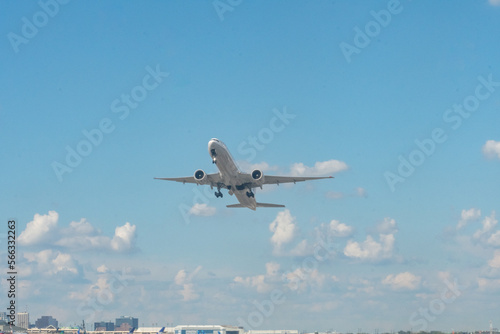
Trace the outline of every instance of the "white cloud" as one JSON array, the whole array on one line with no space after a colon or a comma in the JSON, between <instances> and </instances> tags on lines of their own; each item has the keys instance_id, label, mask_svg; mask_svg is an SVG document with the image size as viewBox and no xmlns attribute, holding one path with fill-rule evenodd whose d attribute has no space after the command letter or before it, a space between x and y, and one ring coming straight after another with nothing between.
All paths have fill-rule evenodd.
<instances>
[{"instance_id":1,"label":"white cloud","mask_svg":"<svg viewBox=\"0 0 500 334\"><path fill-rule=\"evenodd\" d=\"M76 274L78 273L78 269L76 268L73 260L70 254L58 253L57 257L53 260L52 261L53 266L54 264L54 269L56 273L62 271L67 271Z\"/></svg>"},{"instance_id":2,"label":"white cloud","mask_svg":"<svg viewBox=\"0 0 500 334\"><path fill-rule=\"evenodd\" d=\"M122 297L131 295L130 284L132 277L126 274L108 269L106 266L102 265L97 269L98 276L93 279L94 283L89 284L83 289L70 292L68 294L69 299L75 300L79 300L84 303L79 306L88 305L93 305L90 301L97 301L99 305L107 305L115 301L117 297L121 296ZM121 293L126 290L129 293ZM134 301L138 301L135 297L134 295ZM91 317L95 316L97 314L93 314Z\"/></svg>"},{"instance_id":3,"label":"white cloud","mask_svg":"<svg viewBox=\"0 0 500 334\"><path fill-rule=\"evenodd\" d=\"M177 285L181 285L186 281L187 275L186 271L183 269L176 274L176 275L174 280Z\"/></svg>"},{"instance_id":4,"label":"white cloud","mask_svg":"<svg viewBox=\"0 0 500 334\"><path fill-rule=\"evenodd\" d=\"M318 269L311 270L307 270L303 268L298 268L293 271L285 274L284 277L286 280L286 286L290 289L294 291L302 292L311 287L318 288L322 287L326 279L326 275L319 273Z\"/></svg>"},{"instance_id":5,"label":"white cloud","mask_svg":"<svg viewBox=\"0 0 500 334\"><path fill-rule=\"evenodd\" d=\"M485 217L481 223L482 225L482 229L478 230L473 234L473 238L477 240L481 239L481 238L489 236L493 231L498 222L496 218L495 217L495 211L493 211L490 216Z\"/></svg>"},{"instance_id":6,"label":"white cloud","mask_svg":"<svg viewBox=\"0 0 500 334\"><path fill-rule=\"evenodd\" d=\"M234 278L234 282L241 284L247 287L251 287L256 288L257 292L261 293L265 293L269 291L270 291L271 287L267 282L266 284L265 275L258 275L256 276L248 277L244 278L240 276L238 276Z\"/></svg>"},{"instance_id":7,"label":"white cloud","mask_svg":"<svg viewBox=\"0 0 500 334\"><path fill-rule=\"evenodd\" d=\"M499 246L500 246L500 231L496 231L496 232L492 234L489 238L487 242L491 245L496 247Z\"/></svg>"},{"instance_id":8,"label":"white cloud","mask_svg":"<svg viewBox=\"0 0 500 334\"><path fill-rule=\"evenodd\" d=\"M186 270L182 269L177 273L174 279L175 284L180 286L181 288L178 292L182 297L184 301L190 301L198 299L200 296L195 290L194 284L192 282L193 278L201 271L202 267L198 266L191 274L187 274Z\"/></svg>"},{"instance_id":9,"label":"white cloud","mask_svg":"<svg viewBox=\"0 0 500 334\"><path fill-rule=\"evenodd\" d=\"M266 274L269 276L277 276L279 272L280 268L280 266L278 263L274 262L270 262L266 263Z\"/></svg>"},{"instance_id":10,"label":"white cloud","mask_svg":"<svg viewBox=\"0 0 500 334\"><path fill-rule=\"evenodd\" d=\"M53 232L57 227L58 217L58 213L54 211L48 211L50 212L46 215L35 214L33 220L27 224L26 229L22 231L19 237L19 243L22 245L34 245L43 243L48 241L54 236Z\"/></svg>"},{"instance_id":11,"label":"white cloud","mask_svg":"<svg viewBox=\"0 0 500 334\"><path fill-rule=\"evenodd\" d=\"M75 250L83 250L100 249L104 249L109 248L110 242L110 238L105 236L95 236L77 235L68 237L64 237L54 243L56 245L64 247Z\"/></svg>"},{"instance_id":12,"label":"white cloud","mask_svg":"<svg viewBox=\"0 0 500 334\"><path fill-rule=\"evenodd\" d=\"M490 267L495 268L500 268L500 250L496 250L494 254L494 256L488 263Z\"/></svg>"},{"instance_id":13,"label":"white cloud","mask_svg":"<svg viewBox=\"0 0 500 334\"><path fill-rule=\"evenodd\" d=\"M280 271L280 265L275 262L267 262L266 265L266 273L259 275L247 277L243 277L239 276L235 277L233 281L246 287L251 288L255 288L257 292L262 293L266 293L272 290L273 286L273 283L280 280L278 275Z\"/></svg>"},{"instance_id":14,"label":"white cloud","mask_svg":"<svg viewBox=\"0 0 500 334\"><path fill-rule=\"evenodd\" d=\"M382 222L377 225L377 229L378 233L383 234L393 234L397 232L398 230L397 224L395 220L391 218L387 217L382 221Z\"/></svg>"},{"instance_id":15,"label":"white cloud","mask_svg":"<svg viewBox=\"0 0 500 334\"><path fill-rule=\"evenodd\" d=\"M59 240L55 242L56 245L65 247L76 250L101 249L105 249L109 247L110 242L110 238L100 235L100 231L96 230L84 217L78 222L72 221L69 227L61 230L61 235L63 235Z\"/></svg>"},{"instance_id":16,"label":"white cloud","mask_svg":"<svg viewBox=\"0 0 500 334\"><path fill-rule=\"evenodd\" d=\"M53 244L74 250L112 250L117 252L121 252L131 250L134 246L136 235L136 226L129 223L116 227L114 237L110 238L106 236L100 235L101 232L97 230L88 222L84 218L77 222L70 223L70 227L62 230L63 237L62 237Z\"/></svg>"},{"instance_id":17,"label":"white cloud","mask_svg":"<svg viewBox=\"0 0 500 334\"><path fill-rule=\"evenodd\" d=\"M182 296L184 301L190 301L198 299L200 295L194 290L194 285L191 283L187 283L189 284L184 284L182 289L180 292L180 293Z\"/></svg>"},{"instance_id":18,"label":"white cloud","mask_svg":"<svg viewBox=\"0 0 500 334\"><path fill-rule=\"evenodd\" d=\"M483 154L488 158L496 158L500 159L500 141L488 140L485 144L482 149ZM495 2L500 3L500 0L495 0Z\"/></svg>"},{"instance_id":19,"label":"white cloud","mask_svg":"<svg viewBox=\"0 0 500 334\"><path fill-rule=\"evenodd\" d=\"M37 252L28 252L24 254L24 258L28 261L28 264L34 265L34 270L31 272L37 275L52 276L59 275L57 274L68 275L74 277L78 276L80 271L79 266L70 254L59 252L48 249Z\"/></svg>"},{"instance_id":20,"label":"white cloud","mask_svg":"<svg viewBox=\"0 0 500 334\"><path fill-rule=\"evenodd\" d=\"M356 187L356 192L358 197L361 197L366 198L368 196L366 190L364 188L360 187L358 187L357 189Z\"/></svg>"},{"instance_id":21,"label":"white cloud","mask_svg":"<svg viewBox=\"0 0 500 334\"><path fill-rule=\"evenodd\" d=\"M203 203L195 203L193 207L192 206L188 213L192 215L199 216L212 216L216 214L216 208L214 207L208 206L207 204Z\"/></svg>"},{"instance_id":22,"label":"white cloud","mask_svg":"<svg viewBox=\"0 0 500 334\"><path fill-rule=\"evenodd\" d=\"M484 291L498 290L500 289L500 279L479 278L478 279L477 277L477 282L479 289Z\"/></svg>"},{"instance_id":23,"label":"white cloud","mask_svg":"<svg viewBox=\"0 0 500 334\"><path fill-rule=\"evenodd\" d=\"M128 221L125 225L116 227L115 230L115 234L111 242L111 248L116 251L120 252L125 251L132 249L136 236L136 225L131 225Z\"/></svg>"},{"instance_id":24,"label":"white cloud","mask_svg":"<svg viewBox=\"0 0 500 334\"><path fill-rule=\"evenodd\" d=\"M70 223L70 229L69 233L91 235L96 233L96 229L84 218L83 218L78 222L74 221Z\"/></svg>"},{"instance_id":25,"label":"white cloud","mask_svg":"<svg viewBox=\"0 0 500 334\"><path fill-rule=\"evenodd\" d=\"M489 3L494 6L500 6L500 0L489 0Z\"/></svg>"},{"instance_id":26,"label":"white cloud","mask_svg":"<svg viewBox=\"0 0 500 334\"><path fill-rule=\"evenodd\" d=\"M188 275L185 269L181 269L176 275L174 280L177 285L181 285L185 283L191 282L194 277L201 271L202 267L203 266L198 266L188 277Z\"/></svg>"},{"instance_id":27,"label":"white cloud","mask_svg":"<svg viewBox=\"0 0 500 334\"><path fill-rule=\"evenodd\" d=\"M404 289L413 290L417 289L420 285L421 277L415 275L409 272L405 272L395 275L391 274L386 277L381 283L391 286L391 288L396 290L400 290Z\"/></svg>"},{"instance_id":28,"label":"white cloud","mask_svg":"<svg viewBox=\"0 0 500 334\"><path fill-rule=\"evenodd\" d=\"M97 268L97 272L100 273L105 273L109 271L108 267L103 264L104 265L102 265Z\"/></svg>"},{"instance_id":29,"label":"white cloud","mask_svg":"<svg viewBox=\"0 0 500 334\"><path fill-rule=\"evenodd\" d=\"M460 229L467 225L468 222L476 220L480 218L481 214L481 210L473 208L472 208L468 210L462 210L461 214L461 218L457 226L457 229Z\"/></svg>"},{"instance_id":30,"label":"white cloud","mask_svg":"<svg viewBox=\"0 0 500 334\"><path fill-rule=\"evenodd\" d=\"M49 245L54 245L69 249L82 251L87 250L112 250L118 252L131 250L134 246L136 235L136 226L129 223L116 227L113 238L101 235L101 231L95 228L84 217L79 221L72 221L67 228L60 228L58 225L59 214L53 210L46 215L35 214L33 221L28 223L25 230L20 233L19 240L19 244L27 246L31 246L44 244Z\"/></svg>"},{"instance_id":31,"label":"white cloud","mask_svg":"<svg viewBox=\"0 0 500 334\"><path fill-rule=\"evenodd\" d=\"M287 209L278 213L276 218L269 226L270 231L274 233L271 238L271 243L274 245L274 254L281 254L283 245L288 243L293 240L296 234L297 228L295 221L295 217L293 217L288 209Z\"/></svg>"},{"instance_id":32,"label":"white cloud","mask_svg":"<svg viewBox=\"0 0 500 334\"><path fill-rule=\"evenodd\" d=\"M387 217L377 225L376 229L379 234L379 240L377 241L370 235L367 236L365 241L361 243L350 240L348 242L344 249L344 254L348 257L357 258L361 260L378 261L391 258L393 256L393 252L395 240L394 234L398 232L398 228L394 219Z\"/></svg>"},{"instance_id":33,"label":"white cloud","mask_svg":"<svg viewBox=\"0 0 500 334\"><path fill-rule=\"evenodd\" d=\"M313 251L308 242L306 239L305 239L300 242L290 251L290 255L295 256L306 256L312 254Z\"/></svg>"},{"instance_id":34,"label":"white cloud","mask_svg":"<svg viewBox=\"0 0 500 334\"><path fill-rule=\"evenodd\" d=\"M332 220L329 225L328 224L330 234L334 236L335 237L346 237L350 236L353 232L353 228L337 220Z\"/></svg>"},{"instance_id":35,"label":"white cloud","mask_svg":"<svg viewBox=\"0 0 500 334\"><path fill-rule=\"evenodd\" d=\"M391 258L393 256L393 252L395 240L394 234L398 231L397 225L394 219L386 218L377 226L377 230L379 233L379 240L377 241L369 234L362 243L351 240L348 241L344 249L344 255L348 257L360 259L361 260L378 261Z\"/></svg>"},{"instance_id":36,"label":"white cloud","mask_svg":"<svg viewBox=\"0 0 500 334\"><path fill-rule=\"evenodd\" d=\"M322 162L316 162L314 167L310 167L306 166L302 163L296 163L291 166L291 170L290 174L293 176L323 176L340 172L348 169L347 163L337 160L329 160Z\"/></svg>"},{"instance_id":37,"label":"white cloud","mask_svg":"<svg viewBox=\"0 0 500 334\"><path fill-rule=\"evenodd\" d=\"M375 241L372 236L368 236L364 242L360 243L350 240L348 242L344 249L344 253L347 257L351 257L356 258L363 260L370 260L377 261L388 258L392 257L392 252L395 239L393 234L386 235L382 234L380 236L379 242Z\"/></svg>"}]
</instances>

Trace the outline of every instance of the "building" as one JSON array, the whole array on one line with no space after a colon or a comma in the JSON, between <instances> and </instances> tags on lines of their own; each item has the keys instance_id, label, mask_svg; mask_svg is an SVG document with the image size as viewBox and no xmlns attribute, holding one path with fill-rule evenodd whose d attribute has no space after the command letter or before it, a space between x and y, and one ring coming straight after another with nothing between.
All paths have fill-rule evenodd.
<instances>
[{"instance_id":1,"label":"building","mask_svg":"<svg viewBox=\"0 0 500 334\"><path fill-rule=\"evenodd\" d=\"M112 322L95 322L94 325L94 330L97 331L114 331L115 327L115 324Z\"/></svg>"},{"instance_id":2,"label":"building","mask_svg":"<svg viewBox=\"0 0 500 334\"><path fill-rule=\"evenodd\" d=\"M0 332L5 333L11 333L11 331L22 333L26 333L26 329L16 326L10 326L10 325L7 321L1 320L0 321Z\"/></svg>"},{"instance_id":3,"label":"building","mask_svg":"<svg viewBox=\"0 0 500 334\"><path fill-rule=\"evenodd\" d=\"M188 325L186 326L176 326L174 330L174 334L244 334L244 330L242 327L228 326L224 325L220 326L221 325Z\"/></svg>"},{"instance_id":4,"label":"building","mask_svg":"<svg viewBox=\"0 0 500 334\"><path fill-rule=\"evenodd\" d=\"M138 318L134 318L130 316L121 316L120 318L116 318L115 325L115 330L127 330L130 328L136 328L137 330L139 323Z\"/></svg>"},{"instance_id":5,"label":"building","mask_svg":"<svg viewBox=\"0 0 500 334\"><path fill-rule=\"evenodd\" d=\"M248 334L299 334L299 331L297 330L249 330L245 333Z\"/></svg>"},{"instance_id":6,"label":"building","mask_svg":"<svg viewBox=\"0 0 500 334\"><path fill-rule=\"evenodd\" d=\"M29 313L25 312L20 312L22 313L17 313L16 320L17 318L16 324L17 326L22 328L29 329Z\"/></svg>"},{"instance_id":7,"label":"building","mask_svg":"<svg viewBox=\"0 0 500 334\"><path fill-rule=\"evenodd\" d=\"M58 328L58 321L54 318L51 316L42 316L42 317L38 319L35 323L35 327L40 328L38 329L44 328L48 328L46 327L52 326L56 328Z\"/></svg>"}]
</instances>

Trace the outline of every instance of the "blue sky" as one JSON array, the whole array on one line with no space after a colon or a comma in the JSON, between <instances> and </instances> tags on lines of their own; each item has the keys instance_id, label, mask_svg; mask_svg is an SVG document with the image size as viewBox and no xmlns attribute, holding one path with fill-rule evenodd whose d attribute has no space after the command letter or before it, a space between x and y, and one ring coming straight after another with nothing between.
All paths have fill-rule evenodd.
<instances>
[{"instance_id":1,"label":"blue sky","mask_svg":"<svg viewBox=\"0 0 500 334\"><path fill-rule=\"evenodd\" d=\"M43 0L39 2L0 2L0 51L1 187L0 210L6 233L8 219L17 220L18 308L28 307L32 322L42 315L54 315L63 325L112 319L127 314L138 316L141 324L242 324L247 329L280 329L356 331L487 329L491 320L498 325L497 296L500 291L500 229L495 215L499 208L500 122L499 1L289 1L121 1L95 2ZM208 188L157 181L153 177L188 176L198 169L215 172L206 148L213 136L224 141L242 168L262 168L265 174L335 175L335 179L257 190L258 201L285 204L286 209L230 210L224 206L237 202L229 194L217 200ZM6 281L2 279L2 297L7 295ZM0 254L7 253L4 234Z\"/></svg>"}]
</instances>

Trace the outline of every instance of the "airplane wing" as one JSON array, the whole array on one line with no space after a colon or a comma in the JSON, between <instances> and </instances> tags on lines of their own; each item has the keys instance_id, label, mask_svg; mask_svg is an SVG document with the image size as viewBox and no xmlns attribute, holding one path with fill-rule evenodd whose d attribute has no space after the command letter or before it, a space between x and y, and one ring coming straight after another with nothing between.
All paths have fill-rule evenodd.
<instances>
[{"instance_id":1,"label":"airplane wing","mask_svg":"<svg viewBox=\"0 0 500 334\"><path fill-rule=\"evenodd\" d=\"M278 185L282 183L293 183L306 181L311 180L324 179L329 178L333 178L332 176L320 177L310 177L288 176L279 176L265 175L263 184L276 184Z\"/></svg>"},{"instance_id":2,"label":"airplane wing","mask_svg":"<svg viewBox=\"0 0 500 334\"><path fill-rule=\"evenodd\" d=\"M265 175L262 183L258 183L253 179L251 174L241 173L240 178L245 181L243 183L250 186L251 188L255 188L260 187L260 185L270 184L274 184L278 185L282 183L293 183L306 181L311 180L325 179L329 178L333 178L332 176L318 177L313 177L291 176L281 176Z\"/></svg>"},{"instance_id":3,"label":"airplane wing","mask_svg":"<svg viewBox=\"0 0 500 334\"><path fill-rule=\"evenodd\" d=\"M285 205L278 204L262 203L258 203L257 201L257 207L267 207L271 208L280 207L285 207ZM239 203L239 204L226 205L226 207L231 208L243 208L247 207L243 205Z\"/></svg>"},{"instance_id":4,"label":"airplane wing","mask_svg":"<svg viewBox=\"0 0 500 334\"><path fill-rule=\"evenodd\" d=\"M188 177L168 178L154 178L154 179L171 181L180 182L184 184L187 183L192 183L196 184L199 182L193 177L195 176L190 176ZM208 181L209 182L205 184L209 184L215 187L216 187L218 183L221 183L222 181L219 174L218 173L214 173L212 174L206 174L206 177Z\"/></svg>"}]
</instances>

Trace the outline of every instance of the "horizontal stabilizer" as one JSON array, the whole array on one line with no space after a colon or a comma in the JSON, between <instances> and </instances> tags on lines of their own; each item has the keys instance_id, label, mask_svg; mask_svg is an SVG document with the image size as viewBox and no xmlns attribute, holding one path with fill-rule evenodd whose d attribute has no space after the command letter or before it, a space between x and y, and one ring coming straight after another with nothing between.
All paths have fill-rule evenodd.
<instances>
[{"instance_id":1,"label":"horizontal stabilizer","mask_svg":"<svg viewBox=\"0 0 500 334\"><path fill-rule=\"evenodd\" d=\"M277 204L261 203L257 203L257 207L285 207L285 205Z\"/></svg>"},{"instance_id":2,"label":"horizontal stabilizer","mask_svg":"<svg viewBox=\"0 0 500 334\"><path fill-rule=\"evenodd\" d=\"M242 208L246 207L241 204L234 204L232 205L228 205L225 207L230 208Z\"/></svg>"},{"instance_id":3,"label":"horizontal stabilizer","mask_svg":"<svg viewBox=\"0 0 500 334\"><path fill-rule=\"evenodd\" d=\"M277 204L261 203L257 203L257 207L285 207L285 205ZM225 207L232 208L243 208L247 207L241 204L234 204L232 205L228 205Z\"/></svg>"}]
</instances>

